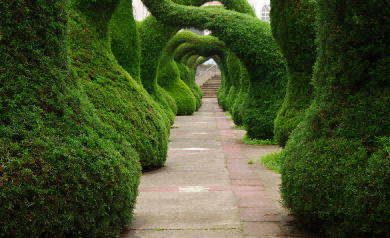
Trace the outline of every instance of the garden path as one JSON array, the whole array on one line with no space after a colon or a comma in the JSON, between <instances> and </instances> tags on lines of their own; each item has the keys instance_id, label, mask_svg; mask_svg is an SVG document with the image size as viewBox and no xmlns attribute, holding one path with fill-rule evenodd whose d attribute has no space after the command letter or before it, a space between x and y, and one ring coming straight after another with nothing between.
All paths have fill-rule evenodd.
<instances>
[{"instance_id":1,"label":"garden path","mask_svg":"<svg viewBox=\"0 0 390 238\"><path fill-rule=\"evenodd\" d=\"M164 167L151 171L143 172L135 212L135 221L121 232L120 238L187 238L193 238L197 237L210 238L313 237L293 227L293 218L277 203L280 198L278 187L281 181L279 175L261 165L258 160L260 155L280 150L277 145L247 145L239 143L238 139L242 139L246 131L233 129L235 124L229 118L220 108L215 98L204 98L202 107L191 116L177 116L175 123L172 127L167 160ZM246 164L251 158L255 163Z\"/></svg>"}]
</instances>

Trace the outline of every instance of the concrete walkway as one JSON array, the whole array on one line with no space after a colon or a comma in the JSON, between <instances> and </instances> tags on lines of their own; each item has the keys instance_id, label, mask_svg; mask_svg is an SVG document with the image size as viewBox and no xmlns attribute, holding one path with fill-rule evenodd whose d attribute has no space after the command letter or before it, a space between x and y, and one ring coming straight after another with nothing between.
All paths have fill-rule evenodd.
<instances>
[{"instance_id":1,"label":"concrete walkway","mask_svg":"<svg viewBox=\"0 0 390 238\"><path fill-rule=\"evenodd\" d=\"M313 237L293 227L292 217L277 203L280 198L278 187L281 181L280 176L260 165L258 161L260 155L280 150L276 145L249 145L239 144L236 140L244 137L245 131L232 129L234 124L219 107L216 99L205 98L199 111L190 116L177 116L171 132L168 157L164 167L151 171L143 173L141 180L135 213L135 221L122 231L121 238L180 238L230 238L291 237ZM253 158L254 164L245 164Z\"/></svg>"}]
</instances>

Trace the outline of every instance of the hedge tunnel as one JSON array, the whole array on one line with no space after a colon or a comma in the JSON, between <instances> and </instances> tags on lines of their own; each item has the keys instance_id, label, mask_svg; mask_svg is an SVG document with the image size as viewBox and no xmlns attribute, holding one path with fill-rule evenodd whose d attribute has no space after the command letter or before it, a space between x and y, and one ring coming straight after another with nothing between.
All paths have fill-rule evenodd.
<instances>
[{"instance_id":1,"label":"hedge tunnel","mask_svg":"<svg viewBox=\"0 0 390 238\"><path fill-rule=\"evenodd\" d=\"M199 94L202 95L202 92L199 86L196 85L195 80L190 78L190 70L183 61L187 61L190 54L195 53L205 56L211 56L217 54L221 57L225 57L225 44L216 38L212 36L199 36L191 32L187 31L181 31L174 36L171 40L169 44L173 44L173 47L177 46L173 53L172 57L175 61L180 71L180 76L183 81L190 87L195 96ZM201 97L198 97L199 102L196 104L201 104Z\"/></svg>"},{"instance_id":2,"label":"hedge tunnel","mask_svg":"<svg viewBox=\"0 0 390 238\"><path fill-rule=\"evenodd\" d=\"M157 2L150 0L143 0L143 2L156 17L165 24L186 27L193 27L197 29L207 29L212 31L214 35L227 44L229 48L233 51L246 67L250 76L250 86L245 100L243 103L243 122L247 129L247 135L252 138L267 139L272 139L274 134L273 131L275 118L279 109L283 103L287 81L287 72L285 63L271 32L270 24L249 15L222 9L211 9L183 6L175 4L168 0L161 0Z\"/></svg>"}]
</instances>

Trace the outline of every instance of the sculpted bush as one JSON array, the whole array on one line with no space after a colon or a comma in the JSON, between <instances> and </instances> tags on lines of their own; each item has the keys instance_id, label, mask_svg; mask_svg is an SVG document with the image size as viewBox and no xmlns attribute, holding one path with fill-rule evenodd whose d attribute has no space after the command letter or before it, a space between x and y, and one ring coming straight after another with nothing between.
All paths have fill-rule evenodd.
<instances>
[{"instance_id":1,"label":"sculpted bush","mask_svg":"<svg viewBox=\"0 0 390 238\"><path fill-rule=\"evenodd\" d=\"M288 73L288 82L286 90L286 95L274 123L274 134L279 146L285 147L287 141L290 133L297 125L304 115L304 110L310 106L311 101L314 97L313 93L313 87L310 83L313 73L313 68L316 56L315 35L315 27L314 23L315 19L314 1L310 0L302 0L298 1L292 0L286 1L272 0L270 13L272 33L275 39L278 44L286 62Z\"/></svg>"},{"instance_id":2,"label":"sculpted bush","mask_svg":"<svg viewBox=\"0 0 390 238\"><path fill-rule=\"evenodd\" d=\"M93 33L103 37L106 32L105 27L118 1L100 1L101 5L85 0L80 6L74 1L70 10L68 1L49 0L47 1L9 1L2 3L1 20L0 69L0 85L1 104L0 125L0 189L1 193L0 208L0 237L98 237L118 235L122 226L131 222L138 192L141 170L138 154L122 134L112 126L102 122L82 87L77 73L70 63L69 52L71 44L68 38L82 31L81 26L86 23L89 27L85 31L93 31L88 22L93 22L94 16L87 20L85 12L92 7L100 17L101 31ZM85 58L91 57L91 52L81 51ZM79 26L69 33L68 25Z\"/></svg>"},{"instance_id":3,"label":"sculpted bush","mask_svg":"<svg viewBox=\"0 0 390 238\"><path fill-rule=\"evenodd\" d=\"M110 49L109 24L112 14L128 14L129 5L132 5L131 0L126 0L119 3L116 13L112 12L104 22L101 17L95 16L98 7L105 8L104 3L98 4L93 8L85 3L79 5L83 11L75 8L71 13L70 29L71 57L71 64L75 69L80 78L80 82L102 121L114 127L138 152L141 164L144 167L152 166L157 167L162 166L165 162L167 157L168 141L170 129L169 121L162 109L153 99L118 63ZM127 34L129 38L132 35L136 37L136 32L135 25L133 24L132 34ZM102 27L103 22L106 26ZM133 18L129 18L133 22Z\"/></svg>"},{"instance_id":4,"label":"sculpted bush","mask_svg":"<svg viewBox=\"0 0 390 238\"><path fill-rule=\"evenodd\" d=\"M318 50L312 82L315 92L315 99L307 110L303 119L292 132L287 143L282 161L281 172L282 179L281 192L284 203L299 219L301 223L313 227L318 226L321 231L332 237L388 237L390 233L389 172L390 150L390 127L389 112L390 102L389 61L390 9L387 1L367 1L363 4L359 2L317 0L315 4L316 18L315 25L318 30L315 42Z\"/></svg>"}]
</instances>

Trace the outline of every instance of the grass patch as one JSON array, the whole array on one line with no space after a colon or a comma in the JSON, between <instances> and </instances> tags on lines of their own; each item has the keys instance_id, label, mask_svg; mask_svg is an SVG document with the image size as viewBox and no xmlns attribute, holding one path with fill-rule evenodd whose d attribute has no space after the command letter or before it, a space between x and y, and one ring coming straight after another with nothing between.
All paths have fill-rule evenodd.
<instances>
[{"instance_id":1,"label":"grass patch","mask_svg":"<svg viewBox=\"0 0 390 238\"><path fill-rule=\"evenodd\" d=\"M242 140L242 141L244 144L253 145L275 145L277 144L276 140L272 139L271 140L267 139L265 140L257 139L253 139L249 138L246 134Z\"/></svg>"},{"instance_id":2,"label":"grass patch","mask_svg":"<svg viewBox=\"0 0 390 238\"><path fill-rule=\"evenodd\" d=\"M246 130L246 129L243 125L239 126L235 125L234 128L235 129L242 130Z\"/></svg>"},{"instance_id":3,"label":"grass patch","mask_svg":"<svg viewBox=\"0 0 390 238\"><path fill-rule=\"evenodd\" d=\"M278 152L274 152L260 157L259 162L263 165L268 169L280 174L280 160L281 156L284 151L280 151Z\"/></svg>"},{"instance_id":4,"label":"grass patch","mask_svg":"<svg viewBox=\"0 0 390 238\"><path fill-rule=\"evenodd\" d=\"M225 114L225 116L231 116L230 112L228 110Z\"/></svg>"}]
</instances>

